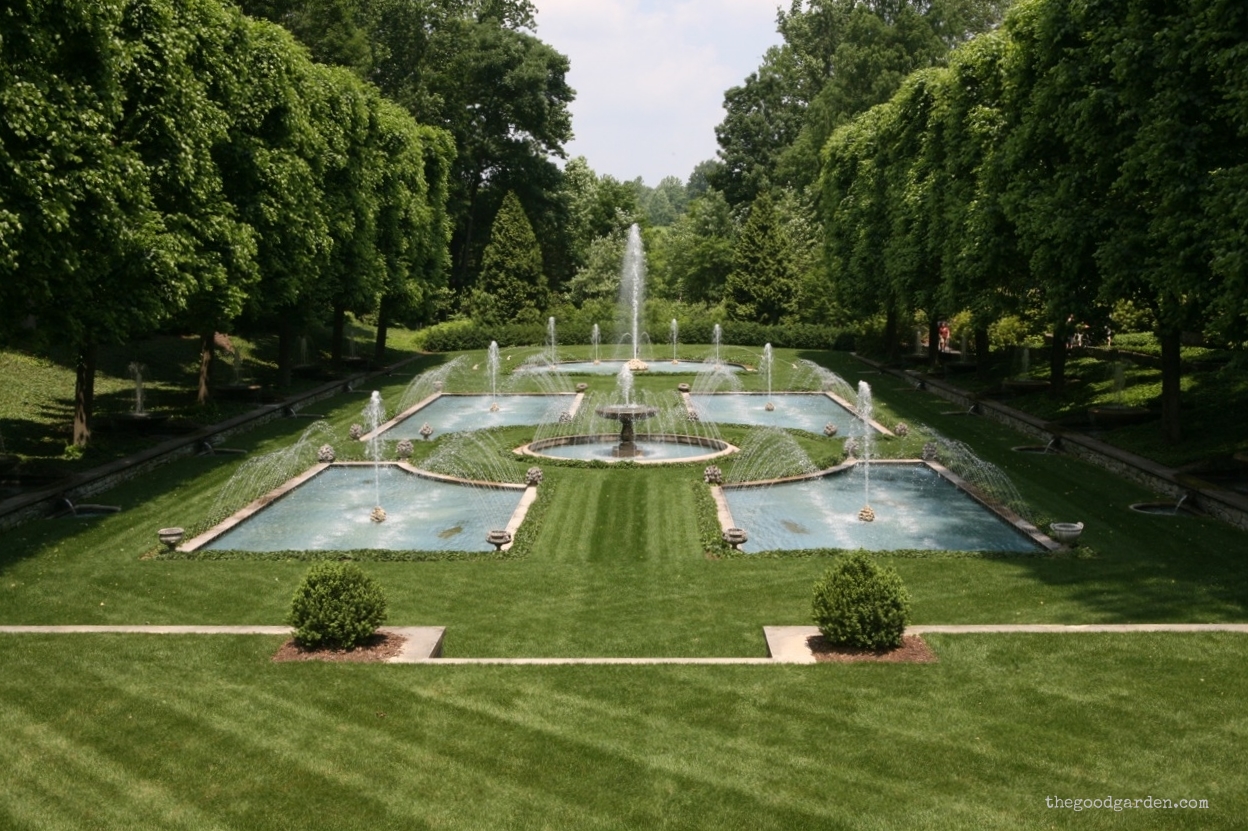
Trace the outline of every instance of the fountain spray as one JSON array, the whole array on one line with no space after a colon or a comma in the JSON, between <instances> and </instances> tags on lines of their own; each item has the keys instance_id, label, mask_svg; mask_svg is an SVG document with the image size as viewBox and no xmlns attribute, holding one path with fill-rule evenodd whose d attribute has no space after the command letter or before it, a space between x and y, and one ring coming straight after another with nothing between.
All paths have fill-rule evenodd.
<instances>
[{"instance_id":1,"label":"fountain spray","mask_svg":"<svg viewBox=\"0 0 1248 831\"><path fill-rule=\"evenodd\" d=\"M770 399L772 394L772 373L774 358L771 344L767 343L764 347L761 362L761 368L766 379L767 391L767 401L765 405L765 410L771 413L775 408Z\"/></svg>"},{"instance_id":2,"label":"fountain spray","mask_svg":"<svg viewBox=\"0 0 1248 831\"><path fill-rule=\"evenodd\" d=\"M549 346L549 363L553 366L557 365L556 321L554 316L548 317L547 334L547 338Z\"/></svg>"},{"instance_id":3,"label":"fountain spray","mask_svg":"<svg viewBox=\"0 0 1248 831\"><path fill-rule=\"evenodd\" d=\"M592 328L591 337L591 342L593 349L593 365L600 365L599 355L600 335L599 325L595 323Z\"/></svg>"},{"instance_id":4,"label":"fountain spray","mask_svg":"<svg viewBox=\"0 0 1248 831\"><path fill-rule=\"evenodd\" d=\"M722 327L718 323L713 326L713 332L712 336L714 348L714 364L720 364L720 346L722 335Z\"/></svg>"},{"instance_id":5,"label":"fountain spray","mask_svg":"<svg viewBox=\"0 0 1248 831\"><path fill-rule=\"evenodd\" d=\"M497 400L497 377L499 369L500 359L499 348L496 341L491 341L488 351L487 358L487 365L490 376L491 392L491 399L490 412L496 412L500 409Z\"/></svg>"},{"instance_id":6,"label":"fountain spray","mask_svg":"<svg viewBox=\"0 0 1248 831\"><path fill-rule=\"evenodd\" d=\"M670 325L670 329L672 348L672 364L680 364L677 356L678 336L679 329L677 320L673 318Z\"/></svg>"},{"instance_id":7,"label":"fountain spray","mask_svg":"<svg viewBox=\"0 0 1248 831\"><path fill-rule=\"evenodd\" d=\"M145 415L144 400L143 373L146 367L143 363L133 362L128 365L130 374L135 383L135 401L133 413L137 416Z\"/></svg>"},{"instance_id":8,"label":"fountain spray","mask_svg":"<svg viewBox=\"0 0 1248 831\"><path fill-rule=\"evenodd\" d=\"M646 369L640 358L640 339L639 320L644 301L644 290L645 270L644 255L639 227L634 223L629 230L621 276L621 298L623 305L630 311L630 330L632 345L632 361L636 369Z\"/></svg>"},{"instance_id":9,"label":"fountain spray","mask_svg":"<svg viewBox=\"0 0 1248 831\"><path fill-rule=\"evenodd\" d=\"M386 512L380 505L379 487L381 441L378 431L384 416L384 409L379 391L373 391L364 412L370 430L369 447L370 454L373 460L374 472L374 500L375 506L370 515L371 521L380 523L386 519Z\"/></svg>"},{"instance_id":10,"label":"fountain spray","mask_svg":"<svg viewBox=\"0 0 1248 831\"><path fill-rule=\"evenodd\" d=\"M859 521L870 522L875 520L875 514L870 505L870 477L869 473L873 433L871 423L873 407L872 392L870 387L866 381L860 381L858 388L858 414L863 423L863 434L861 444L861 459L864 475L864 499L865 503L858 515Z\"/></svg>"}]
</instances>

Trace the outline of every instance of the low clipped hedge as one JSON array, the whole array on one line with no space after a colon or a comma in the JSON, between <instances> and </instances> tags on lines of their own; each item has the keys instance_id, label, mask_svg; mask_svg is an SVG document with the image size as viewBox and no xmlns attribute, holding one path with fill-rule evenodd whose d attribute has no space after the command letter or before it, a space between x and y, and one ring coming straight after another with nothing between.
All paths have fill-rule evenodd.
<instances>
[{"instance_id":1,"label":"low clipped hedge","mask_svg":"<svg viewBox=\"0 0 1248 831\"><path fill-rule=\"evenodd\" d=\"M841 557L815 586L812 607L814 621L825 638L833 644L873 650L893 648L901 645L909 615L910 596L896 571L889 567L880 565L870 556L862 552L852 552Z\"/></svg>"},{"instance_id":2,"label":"low clipped hedge","mask_svg":"<svg viewBox=\"0 0 1248 831\"><path fill-rule=\"evenodd\" d=\"M351 649L367 641L385 620L387 603L379 584L352 562L325 562L312 566L294 593L288 623L295 628L294 638L302 647Z\"/></svg>"},{"instance_id":3,"label":"low clipped hedge","mask_svg":"<svg viewBox=\"0 0 1248 831\"><path fill-rule=\"evenodd\" d=\"M508 324L489 326L470 321L462 320L438 324L422 331L418 337L418 344L423 350L433 352L451 352L487 349L491 341L496 341L500 347L543 346L547 337L546 325L539 324ZM761 345L768 343L777 348L852 351L855 347L855 333L851 330L813 324L767 325L745 321L730 321L722 324L721 343L729 345ZM713 342L714 322L691 322L680 325L680 340L684 343L709 344ZM557 322L557 336L559 344L588 345L591 341L591 326L561 323Z\"/></svg>"}]
</instances>

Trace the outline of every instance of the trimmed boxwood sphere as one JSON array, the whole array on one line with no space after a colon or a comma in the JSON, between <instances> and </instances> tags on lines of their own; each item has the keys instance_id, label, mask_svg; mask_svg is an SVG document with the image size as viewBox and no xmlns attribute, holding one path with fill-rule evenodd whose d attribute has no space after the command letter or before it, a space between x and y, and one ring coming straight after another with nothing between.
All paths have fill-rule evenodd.
<instances>
[{"instance_id":1,"label":"trimmed boxwood sphere","mask_svg":"<svg viewBox=\"0 0 1248 831\"><path fill-rule=\"evenodd\" d=\"M878 565L871 556L861 551L839 556L833 567L815 584L812 608L814 620L824 637L834 644L874 650L900 646L909 617L909 595L896 571L889 567Z\"/></svg>"},{"instance_id":2,"label":"trimmed boxwood sphere","mask_svg":"<svg viewBox=\"0 0 1248 831\"><path fill-rule=\"evenodd\" d=\"M306 648L336 648L351 649L367 640L385 620L387 603L379 584L352 562L326 562L313 565L294 593L288 623L295 628L294 636L297 642Z\"/></svg>"}]
</instances>

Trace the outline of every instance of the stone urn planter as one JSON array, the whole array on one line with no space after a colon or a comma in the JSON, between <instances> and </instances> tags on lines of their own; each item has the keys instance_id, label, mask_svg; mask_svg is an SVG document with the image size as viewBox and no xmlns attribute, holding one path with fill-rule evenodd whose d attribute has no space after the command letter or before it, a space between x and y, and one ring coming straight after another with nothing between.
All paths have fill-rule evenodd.
<instances>
[{"instance_id":1,"label":"stone urn planter","mask_svg":"<svg viewBox=\"0 0 1248 831\"><path fill-rule=\"evenodd\" d=\"M171 550L181 543L185 533L183 527L167 527L158 530L158 540L165 546L167 550Z\"/></svg>"},{"instance_id":2,"label":"stone urn planter","mask_svg":"<svg viewBox=\"0 0 1248 831\"><path fill-rule=\"evenodd\" d=\"M1072 545L1077 542L1084 528L1084 524L1081 522L1072 523L1066 522L1052 522L1049 527L1051 536L1057 541L1065 545Z\"/></svg>"},{"instance_id":3,"label":"stone urn planter","mask_svg":"<svg viewBox=\"0 0 1248 831\"><path fill-rule=\"evenodd\" d=\"M487 543L493 545L496 551L501 551L502 547L512 542L512 535L504 530L492 530L487 533L486 539Z\"/></svg>"},{"instance_id":4,"label":"stone urn planter","mask_svg":"<svg viewBox=\"0 0 1248 831\"><path fill-rule=\"evenodd\" d=\"M748 541L748 537L747 532L743 529L734 527L725 530L722 534L722 539L735 550L739 550L739 546Z\"/></svg>"}]
</instances>

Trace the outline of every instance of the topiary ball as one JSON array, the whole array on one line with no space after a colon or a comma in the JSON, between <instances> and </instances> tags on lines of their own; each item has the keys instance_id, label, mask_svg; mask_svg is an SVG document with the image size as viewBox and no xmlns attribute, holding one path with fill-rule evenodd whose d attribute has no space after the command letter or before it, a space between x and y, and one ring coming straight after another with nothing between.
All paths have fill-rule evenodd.
<instances>
[{"instance_id":1,"label":"topiary ball","mask_svg":"<svg viewBox=\"0 0 1248 831\"><path fill-rule=\"evenodd\" d=\"M815 584L812 607L814 621L825 638L833 644L876 650L900 646L909 617L910 596L893 568L878 565L872 557L862 552L854 552L838 557L833 567Z\"/></svg>"},{"instance_id":2,"label":"topiary ball","mask_svg":"<svg viewBox=\"0 0 1248 831\"><path fill-rule=\"evenodd\" d=\"M295 628L294 638L299 644L308 648L334 648L351 649L367 640L385 620L387 603L379 584L352 562L328 562L313 565L295 591L287 623Z\"/></svg>"}]
</instances>

